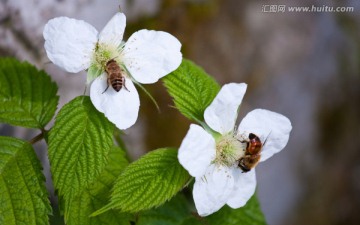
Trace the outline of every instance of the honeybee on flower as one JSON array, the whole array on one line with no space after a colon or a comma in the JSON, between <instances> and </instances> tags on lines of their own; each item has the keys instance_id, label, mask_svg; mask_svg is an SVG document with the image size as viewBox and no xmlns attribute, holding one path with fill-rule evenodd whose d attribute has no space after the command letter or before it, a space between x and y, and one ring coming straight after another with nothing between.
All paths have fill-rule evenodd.
<instances>
[{"instance_id":1,"label":"honeybee on flower","mask_svg":"<svg viewBox=\"0 0 360 225\"><path fill-rule=\"evenodd\" d=\"M204 128L198 125L191 124L188 132L183 140L178 153L178 158L180 163L195 179L195 183L193 189L193 196L196 208L200 216L207 216L217 211L226 204L233 208L243 207L254 193L256 186L255 167L258 163L266 160L276 153L282 150L287 144L292 127L289 119L282 115L268 110L260 109L256 109L248 113L236 129L235 124L239 107L246 91L247 85L243 83L231 83L223 86L213 101L206 109L204 113L204 117L206 124Z\"/></svg>"},{"instance_id":2,"label":"honeybee on flower","mask_svg":"<svg viewBox=\"0 0 360 225\"><path fill-rule=\"evenodd\" d=\"M48 58L56 65L71 73L77 73L83 70L87 70L87 82L92 83L90 89L90 97L93 105L120 129L126 129L133 125L137 120L140 103L138 93L133 82L144 84L154 83L164 76L175 70L182 62L181 45L177 38L166 32L149 30L140 30L132 34L126 43L122 40L126 24L126 18L123 13L117 12L100 33L91 25L83 21L65 17L58 17L50 20L45 26L43 33L45 41L45 48ZM118 72L114 74L115 78L111 78L106 67L111 63Z\"/></svg>"}]
</instances>

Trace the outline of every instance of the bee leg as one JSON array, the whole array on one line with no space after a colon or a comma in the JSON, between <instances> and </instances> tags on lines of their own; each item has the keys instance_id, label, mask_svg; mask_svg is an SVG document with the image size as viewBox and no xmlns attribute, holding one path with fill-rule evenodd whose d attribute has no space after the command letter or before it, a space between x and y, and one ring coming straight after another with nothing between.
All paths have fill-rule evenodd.
<instances>
[{"instance_id":1,"label":"bee leg","mask_svg":"<svg viewBox=\"0 0 360 225\"><path fill-rule=\"evenodd\" d=\"M125 89L126 90L129 92L130 92L126 86L124 84L123 86Z\"/></svg>"},{"instance_id":2,"label":"bee leg","mask_svg":"<svg viewBox=\"0 0 360 225\"><path fill-rule=\"evenodd\" d=\"M271 131L270 131L265 140L263 144L263 146L266 144L267 140L271 133Z\"/></svg>"},{"instance_id":3,"label":"bee leg","mask_svg":"<svg viewBox=\"0 0 360 225\"><path fill-rule=\"evenodd\" d=\"M122 77L123 82L123 86L125 89L126 90L129 92L130 92L126 86L125 83L125 79L126 78Z\"/></svg>"},{"instance_id":4,"label":"bee leg","mask_svg":"<svg viewBox=\"0 0 360 225\"><path fill-rule=\"evenodd\" d=\"M102 93L102 94L106 92L109 87L109 86L108 84L106 88Z\"/></svg>"},{"instance_id":5,"label":"bee leg","mask_svg":"<svg viewBox=\"0 0 360 225\"><path fill-rule=\"evenodd\" d=\"M102 94L106 92L110 85L110 80L108 76L107 81L107 85L106 89L102 92Z\"/></svg>"}]
</instances>

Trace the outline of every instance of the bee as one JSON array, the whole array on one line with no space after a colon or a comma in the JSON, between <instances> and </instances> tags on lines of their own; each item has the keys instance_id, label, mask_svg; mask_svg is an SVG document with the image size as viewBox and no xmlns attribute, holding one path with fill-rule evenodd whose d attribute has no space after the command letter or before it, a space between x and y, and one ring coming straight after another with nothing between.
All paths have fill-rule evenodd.
<instances>
[{"instance_id":1,"label":"bee","mask_svg":"<svg viewBox=\"0 0 360 225\"><path fill-rule=\"evenodd\" d=\"M242 168L243 173L248 172L257 165L260 159L261 155L261 151L266 141L266 139L263 145L260 139L256 134L250 133L248 137L249 139L244 141L240 141L243 143L247 143L247 146L245 152L245 156L239 159L238 166L241 170Z\"/></svg>"},{"instance_id":2,"label":"bee","mask_svg":"<svg viewBox=\"0 0 360 225\"><path fill-rule=\"evenodd\" d=\"M126 72L117 64L117 63L114 59L110 59L106 64L105 70L107 74L107 87L104 91L103 93L106 92L110 85L111 85L116 92L119 92L122 88L123 87L128 91L130 91L126 88L125 83L125 78L123 74Z\"/></svg>"}]
</instances>

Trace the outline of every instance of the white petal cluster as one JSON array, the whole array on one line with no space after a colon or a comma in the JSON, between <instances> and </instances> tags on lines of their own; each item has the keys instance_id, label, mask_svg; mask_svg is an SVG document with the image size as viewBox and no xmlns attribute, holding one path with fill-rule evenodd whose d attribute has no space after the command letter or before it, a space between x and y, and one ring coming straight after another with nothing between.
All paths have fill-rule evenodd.
<instances>
[{"instance_id":1,"label":"white petal cluster","mask_svg":"<svg viewBox=\"0 0 360 225\"><path fill-rule=\"evenodd\" d=\"M137 120L140 103L138 93L132 81L140 83L148 84L157 82L160 78L175 70L181 63L182 59L181 48L181 43L173 36L166 32L149 30L140 30L131 35L127 42L123 42L123 36L126 24L126 16L122 13L116 13L100 33L91 25L83 21L64 17L58 17L50 20L45 26L43 33L45 41L45 47L47 55L52 62L65 70L72 73L76 73L84 70L88 70L88 82L93 82L90 89L90 97L95 107L120 129L126 129L134 124ZM115 60L120 67L125 71L125 85L127 89L123 88L117 93L111 86L104 92L108 84L105 70L106 64L111 60Z\"/></svg>"},{"instance_id":2,"label":"white petal cluster","mask_svg":"<svg viewBox=\"0 0 360 225\"><path fill-rule=\"evenodd\" d=\"M205 110L204 117L206 124L220 135L213 135L198 125L192 124L179 149L178 158L183 167L195 178L193 193L196 208L200 216L206 216L217 211L226 204L233 208L243 207L254 193L256 185L255 168L245 173L238 167L239 159L245 155L246 143L243 143L244 137L248 137L249 133L257 134L263 144L266 138L266 143L262 148L260 161L264 161L284 148L288 141L290 132L292 128L291 124L288 118L277 113L262 109L256 109L248 113L239 125L237 130L234 129L239 107L246 91L247 85L243 83L237 84L231 83L223 86L209 107Z\"/></svg>"}]
</instances>

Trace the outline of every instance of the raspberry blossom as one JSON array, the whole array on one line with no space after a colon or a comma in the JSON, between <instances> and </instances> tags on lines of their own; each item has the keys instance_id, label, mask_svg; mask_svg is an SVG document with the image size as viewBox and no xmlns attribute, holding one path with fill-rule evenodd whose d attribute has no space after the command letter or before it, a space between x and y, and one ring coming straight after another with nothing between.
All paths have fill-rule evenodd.
<instances>
[{"instance_id":1,"label":"raspberry blossom","mask_svg":"<svg viewBox=\"0 0 360 225\"><path fill-rule=\"evenodd\" d=\"M288 118L277 113L262 109L256 109L248 113L239 125L237 130L234 129L238 109L241 103L246 90L247 85L243 83L237 84L231 83L223 86L209 107L205 110L204 117L205 121L208 126L206 130L197 125L192 124L179 149L178 156L179 161L182 165L195 179L193 194L196 208L200 216L206 216L217 211L226 204L233 208L243 207L254 193L256 185L255 169L254 168L247 172L242 171L238 165L240 159L244 156L247 145L246 141L249 133L256 134L260 139L262 143L266 142L262 149L260 161L264 161L284 148L288 141L290 132L292 128L291 124ZM208 128L209 126L213 131Z\"/></svg>"},{"instance_id":2,"label":"raspberry blossom","mask_svg":"<svg viewBox=\"0 0 360 225\"><path fill-rule=\"evenodd\" d=\"M52 18L45 26L43 34L45 41L45 47L47 55L52 62L67 71L72 73L76 73L84 70L88 71L87 81L92 83L90 90L90 97L95 107L120 129L125 129L133 125L137 120L140 103L138 93L133 83L134 82L145 84L155 83L162 77L175 70L180 64L182 60L181 45L179 41L173 36L168 33L160 31L144 30L138 31L131 35L126 44L123 40L123 36L126 23L126 16L122 13L116 13L100 33L91 25L83 21L64 17ZM115 60L120 67L124 72L126 90L124 87L117 93L111 86L104 92L107 86L107 75L105 71L106 65L111 59Z\"/></svg>"}]
</instances>

